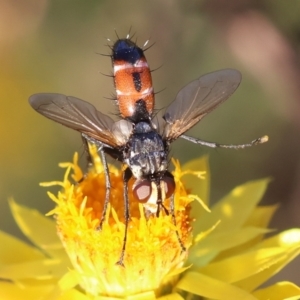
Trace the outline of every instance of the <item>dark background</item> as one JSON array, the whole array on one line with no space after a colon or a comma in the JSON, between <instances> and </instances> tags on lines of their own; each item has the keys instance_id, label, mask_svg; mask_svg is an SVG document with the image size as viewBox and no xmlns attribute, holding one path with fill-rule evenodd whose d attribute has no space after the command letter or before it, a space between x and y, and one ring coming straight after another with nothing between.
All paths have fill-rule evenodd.
<instances>
[{"instance_id":1,"label":"dark background","mask_svg":"<svg viewBox=\"0 0 300 300\"><path fill-rule=\"evenodd\" d=\"M270 176L273 180L262 203L281 203L280 208L273 221L272 227L282 229L299 226L300 174L299 155L300 143L300 78L299 57L300 35L300 2L296 0L285 1L273 0L248 1L244 0L174 1L90 1L68 0L62 1L31 0L1 1L0 6L0 133L1 138L0 173L0 229L15 235L21 235L9 211L7 199L11 196L19 203L36 208L45 213L54 206L46 195L46 189L38 186L39 182L61 180L64 171L57 166L60 161L71 161L74 151L83 151L79 134L52 122L34 112L27 100L31 94L39 92L56 92L79 97L93 103L104 113L116 113L114 103L104 98L112 96L114 89L112 79L101 74L112 74L110 59L97 53L110 54L107 38L114 42L118 37L125 37L131 29L141 47L148 38L155 45L145 53L152 69L160 68L153 75L155 91L162 91L156 96L157 108L163 108L173 100L178 90L187 83L205 73L228 67L240 70L243 75L243 82L231 99L208 116L188 133L193 136L221 143L244 143L266 134L271 138L268 144L244 150L211 150L182 141L174 142L171 154L183 163L202 154L209 154L212 171L211 199L215 202L235 186L249 180ZM282 273L279 278L300 283L297 273L300 264L298 259Z\"/></svg>"}]
</instances>

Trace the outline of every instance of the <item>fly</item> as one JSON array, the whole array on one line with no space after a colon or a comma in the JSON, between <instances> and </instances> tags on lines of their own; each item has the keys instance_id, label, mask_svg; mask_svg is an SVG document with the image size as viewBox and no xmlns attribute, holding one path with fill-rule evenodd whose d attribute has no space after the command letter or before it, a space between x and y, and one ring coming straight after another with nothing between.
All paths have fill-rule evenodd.
<instances>
[{"instance_id":1,"label":"fly","mask_svg":"<svg viewBox=\"0 0 300 300\"><path fill-rule=\"evenodd\" d=\"M234 145L225 145L205 141L185 135L187 131L195 125L206 115L226 100L237 88L241 81L241 75L239 71L232 69L226 69L217 71L204 75L188 84L180 90L175 99L166 109L164 114L159 121L160 126L156 125L153 112L154 108L154 94L152 83L151 74L143 51L127 35L127 38L117 40L112 48L112 58L117 99L117 103L120 111L121 119L116 121L99 111L91 104L77 98L60 94L46 93L34 94L29 99L30 105L40 114L67 127L80 132L84 140L96 144L98 147L105 171L106 193L103 212L100 221L100 230L104 220L110 196L110 189L111 185L106 154L123 163L126 167L123 173L124 191L125 232L121 254L118 264L123 265L127 236L127 230L130 217L129 213L128 182L134 176L133 193L136 199L143 204L147 213L159 216L161 211L172 216L174 224L176 225L174 210L174 196L175 184L173 176L168 170L168 157L170 144L178 138L183 138L193 143L215 148L215 147L238 149L261 144L267 141L268 137L264 136L246 144ZM164 205L164 199L171 197L170 212ZM182 250L186 250L177 231L175 232Z\"/></svg>"}]
</instances>

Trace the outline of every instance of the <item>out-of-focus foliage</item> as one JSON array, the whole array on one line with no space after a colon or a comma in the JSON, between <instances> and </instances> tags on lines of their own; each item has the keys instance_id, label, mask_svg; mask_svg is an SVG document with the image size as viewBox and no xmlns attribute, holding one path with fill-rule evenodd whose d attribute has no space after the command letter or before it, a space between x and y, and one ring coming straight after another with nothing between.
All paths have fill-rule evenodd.
<instances>
[{"instance_id":1,"label":"out-of-focus foliage","mask_svg":"<svg viewBox=\"0 0 300 300\"><path fill-rule=\"evenodd\" d=\"M237 0L229 1L214 0L204 1L115 1L66 1L29 0L16 2L4 1L0 4L0 105L0 131L1 141L0 164L0 228L13 233L17 230L8 211L7 197L12 195L18 201L47 213L52 205L38 183L59 177L56 166L58 162L70 160L75 150L83 150L79 135L42 117L33 111L26 100L31 94L39 92L57 92L76 96L93 103L103 112L116 114L117 110L112 101L105 99L114 93L113 80L100 73L111 75L112 71L110 59L97 53L110 54L110 42L131 32L141 46L148 38L153 45L145 54L152 69L160 68L153 73L154 89L161 92L156 95L157 108L162 108L175 98L176 93L183 85L204 73L227 67L240 69L243 75L243 81L236 93L230 99L191 130L190 135L222 143L244 143L267 133L271 137L268 144L241 151L207 149L181 141L175 142L170 154L184 162L205 153L209 153L212 170L212 201L227 192L234 186L251 179L272 176L273 180L265 200L270 203L281 202L282 208L277 215L277 223L273 226L284 228L298 225L300 165L300 121L299 60L300 24L299 19L300 1L256 1Z\"/></svg>"}]
</instances>

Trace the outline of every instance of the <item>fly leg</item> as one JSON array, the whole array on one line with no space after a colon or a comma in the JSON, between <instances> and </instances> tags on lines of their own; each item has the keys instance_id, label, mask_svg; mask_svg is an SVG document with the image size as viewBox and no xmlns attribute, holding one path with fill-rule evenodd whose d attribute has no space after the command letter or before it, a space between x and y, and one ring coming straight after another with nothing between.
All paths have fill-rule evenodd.
<instances>
[{"instance_id":1,"label":"fly leg","mask_svg":"<svg viewBox=\"0 0 300 300\"><path fill-rule=\"evenodd\" d=\"M252 141L250 143L234 145L232 144L220 144L206 141L192 137L184 135L181 135L180 137L189 141L193 143L198 144L209 147L214 148L220 148L237 149L241 149L254 146L257 145L262 144L268 141L268 136L263 136Z\"/></svg>"},{"instance_id":2,"label":"fly leg","mask_svg":"<svg viewBox=\"0 0 300 300\"><path fill-rule=\"evenodd\" d=\"M156 204L157 206L156 217L160 217L159 216L162 208L166 215L169 215L169 213L168 209L164 206L163 202L162 193L160 182L160 179L156 180L155 182L157 190L157 199Z\"/></svg>"},{"instance_id":3,"label":"fly leg","mask_svg":"<svg viewBox=\"0 0 300 300\"><path fill-rule=\"evenodd\" d=\"M167 216L168 214L169 216L169 212L168 209L164 206L162 200L160 199L156 201L157 206L156 217L159 217L161 211L161 207Z\"/></svg>"},{"instance_id":4,"label":"fly leg","mask_svg":"<svg viewBox=\"0 0 300 300\"><path fill-rule=\"evenodd\" d=\"M170 214L171 214L174 226L176 227L177 225L175 214L175 210L174 197L175 199L174 193L171 197L170 202ZM182 252L184 252L186 251L186 247L184 245L177 229L176 228L176 233L177 239L180 245Z\"/></svg>"},{"instance_id":5,"label":"fly leg","mask_svg":"<svg viewBox=\"0 0 300 300\"><path fill-rule=\"evenodd\" d=\"M158 194L157 203L157 209L156 216L159 217L160 209L162 207L166 214L167 215L169 215L169 211L167 209L163 204L162 192L160 182L156 182L157 190ZM170 212L174 226L176 227L177 225L175 214L174 192L170 200ZM176 228L176 233L177 239L181 248L182 252L186 251L186 248L183 243L180 237L178 230ZM167 172L168 176L173 178L173 175L169 172Z\"/></svg>"},{"instance_id":6,"label":"fly leg","mask_svg":"<svg viewBox=\"0 0 300 300\"><path fill-rule=\"evenodd\" d=\"M102 214L100 219L100 223L97 229L101 230L104 221L106 216L107 208L109 201L110 197L111 183L110 177L109 170L106 157L104 150L105 145L100 142L93 139L84 134L82 134L83 139L87 142L89 142L97 145L98 147L98 151L100 154L104 170L105 180L105 187L106 185L105 192L105 197ZM88 162L92 164L92 159L88 148L87 146L88 156Z\"/></svg>"},{"instance_id":7,"label":"fly leg","mask_svg":"<svg viewBox=\"0 0 300 300\"><path fill-rule=\"evenodd\" d=\"M87 161L87 165L89 169L92 164L92 158L90 154L88 146L88 142L86 138L82 135L81 134L84 150L86 155ZM77 183L81 183L85 178L86 176L86 172L80 180L79 179Z\"/></svg>"},{"instance_id":8,"label":"fly leg","mask_svg":"<svg viewBox=\"0 0 300 300\"><path fill-rule=\"evenodd\" d=\"M101 146L100 146L98 150L100 153L101 159L103 164L105 177L105 187L106 185L105 192L105 199L103 207L103 211L101 217L99 227L100 231L102 228L102 226L106 216L107 208L109 202L110 196L111 184L109 170L107 162L106 156L103 149L103 145Z\"/></svg>"},{"instance_id":9,"label":"fly leg","mask_svg":"<svg viewBox=\"0 0 300 300\"><path fill-rule=\"evenodd\" d=\"M125 227L125 231L124 235L123 244L120 257L117 263L116 264L124 267L124 262L123 264L126 246L127 238L128 225L130 217L129 208L128 188L128 183L131 177L132 177L132 173L130 169L128 167L123 173L123 178L124 188L123 192L124 202L124 209Z\"/></svg>"}]
</instances>

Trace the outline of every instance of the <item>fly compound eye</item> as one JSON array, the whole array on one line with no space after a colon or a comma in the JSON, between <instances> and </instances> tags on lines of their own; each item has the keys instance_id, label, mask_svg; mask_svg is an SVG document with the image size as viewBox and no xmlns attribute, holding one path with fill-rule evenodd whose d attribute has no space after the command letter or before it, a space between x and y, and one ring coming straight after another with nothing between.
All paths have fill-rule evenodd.
<instances>
[{"instance_id":1,"label":"fly compound eye","mask_svg":"<svg viewBox=\"0 0 300 300\"><path fill-rule=\"evenodd\" d=\"M136 181L133 186L133 193L134 197L142 203L144 203L148 201L151 196L152 192L151 181L150 181L146 179L142 179Z\"/></svg>"},{"instance_id":2,"label":"fly compound eye","mask_svg":"<svg viewBox=\"0 0 300 300\"><path fill-rule=\"evenodd\" d=\"M168 198L172 196L174 192L175 188L175 182L173 177L169 176L165 176L162 180L163 186L164 186L165 198Z\"/></svg>"}]
</instances>

